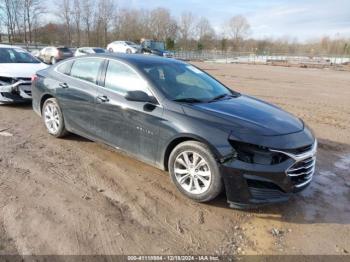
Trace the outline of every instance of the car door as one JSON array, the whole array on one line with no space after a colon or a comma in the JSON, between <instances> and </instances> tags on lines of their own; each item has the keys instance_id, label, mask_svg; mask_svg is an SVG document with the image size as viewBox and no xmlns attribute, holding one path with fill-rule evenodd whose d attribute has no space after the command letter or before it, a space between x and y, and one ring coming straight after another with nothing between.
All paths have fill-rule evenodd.
<instances>
[{"instance_id":1,"label":"car door","mask_svg":"<svg viewBox=\"0 0 350 262\"><path fill-rule=\"evenodd\" d=\"M107 60L105 68L105 77L103 86L98 89L98 96L96 102L96 126L98 129L98 135L100 139L113 146L121 149L135 155L141 159L153 163L155 162L155 158L158 148L159 127L163 116L163 108L157 103L152 104L141 102L126 101L125 96L127 91L140 90L145 92L151 96L153 95L148 87L148 83L130 66L115 60Z\"/></svg>"},{"instance_id":2,"label":"car door","mask_svg":"<svg viewBox=\"0 0 350 262\"><path fill-rule=\"evenodd\" d=\"M56 89L56 95L60 103L67 126L73 131L84 136L94 139L96 132L94 119L95 109L95 101L97 94L97 82L104 60L101 58L79 58L77 59L65 62L58 67L57 70L60 74L58 85ZM71 69L67 69L70 63L72 62Z\"/></svg>"}]
</instances>

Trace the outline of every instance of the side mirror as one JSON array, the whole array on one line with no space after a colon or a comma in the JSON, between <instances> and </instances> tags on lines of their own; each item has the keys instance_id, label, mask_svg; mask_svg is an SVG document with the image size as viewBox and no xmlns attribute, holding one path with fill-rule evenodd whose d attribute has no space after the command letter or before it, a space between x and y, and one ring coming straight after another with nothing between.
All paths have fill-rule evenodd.
<instances>
[{"instance_id":1,"label":"side mirror","mask_svg":"<svg viewBox=\"0 0 350 262\"><path fill-rule=\"evenodd\" d=\"M141 102L150 103L157 103L154 98L149 96L148 94L143 91L128 91L126 94L125 99L129 101Z\"/></svg>"}]
</instances>

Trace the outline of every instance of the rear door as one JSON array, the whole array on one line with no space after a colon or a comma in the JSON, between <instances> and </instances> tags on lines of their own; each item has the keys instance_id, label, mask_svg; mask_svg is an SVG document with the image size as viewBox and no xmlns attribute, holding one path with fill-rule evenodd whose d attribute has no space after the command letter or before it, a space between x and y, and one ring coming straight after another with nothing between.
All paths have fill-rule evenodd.
<instances>
[{"instance_id":1,"label":"rear door","mask_svg":"<svg viewBox=\"0 0 350 262\"><path fill-rule=\"evenodd\" d=\"M130 66L115 60L109 60L106 64L105 80L102 87L99 88L96 103L96 126L98 135L100 139L113 146L133 154L146 161L154 163L158 147L159 126L162 121L163 109L159 104L152 104L141 102L126 101L125 96L127 91L136 90L140 90L145 92L152 96L154 96L148 87L148 83L134 70Z\"/></svg>"},{"instance_id":2,"label":"rear door","mask_svg":"<svg viewBox=\"0 0 350 262\"><path fill-rule=\"evenodd\" d=\"M60 79L57 83L56 95L61 105L67 126L73 131L91 138L94 138L96 133L95 124L95 101L97 94L97 84L99 75L103 65L104 59L100 58L79 58L79 59L68 61L60 65L57 70L60 74ZM68 74L67 70L64 66L69 64L72 63L71 67Z\"/></svg>"}]
</instances>

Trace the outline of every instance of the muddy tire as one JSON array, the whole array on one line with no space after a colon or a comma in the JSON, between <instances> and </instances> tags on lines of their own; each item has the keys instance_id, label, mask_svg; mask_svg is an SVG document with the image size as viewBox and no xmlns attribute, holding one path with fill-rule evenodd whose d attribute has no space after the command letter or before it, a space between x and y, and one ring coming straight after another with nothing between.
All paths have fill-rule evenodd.
<instances>
[{"instance_id":1,"label":"muddy tire","mask_svg":"<svg viewBox=\"0 0 350 262\"><path fill-rule=\"evenodd\" d=\"M64 137L68 133L65 127L63 115L59 105L56 99L54 98L48 98L44 103L42 110L42 118L45 125L49 134L53 135L54 137L59 138Z\"/></svg>"},{"instance_id":2,"label":"muddy tire","mask_svg":"<svg viewBox=\"0 0 350 262\"><path fill-rule=\"evenodd\" d=\"M181 192L188 197L198 202L206 202L214 199L223 191L223 184L218 165L213 154L205 144L195 141L186 141L176 146L170 154L168 166L169 166L169 172L174 183L179 190Z\"/></svg>"}]
</instances>

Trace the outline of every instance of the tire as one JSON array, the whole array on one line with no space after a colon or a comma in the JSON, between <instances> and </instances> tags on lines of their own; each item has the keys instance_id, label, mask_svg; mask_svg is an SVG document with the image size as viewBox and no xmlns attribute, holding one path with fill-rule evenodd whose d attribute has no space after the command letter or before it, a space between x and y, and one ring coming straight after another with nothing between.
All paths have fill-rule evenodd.
<instances>
[{"instance_id":1,"label":"tire","mask_svg":"<svg viewBox=\"0 0 350 262\"><path fill-rule=\"evenodd\" d=\"M54 98L50 98L45 101L43 106L42 109L42 118L45 125L47 129L48 133L57 138L65 137L64 136L68 133L65 127L63 115L59 105L56 99Z\"/></svg>"},{"instance_id":2,"label":"tire","mask_svg":"<svg viewBox=\"0 0 350 262\"><path fill-rule=\"evenodd\" d=\"M111 48L109 48L108 51L112 53L115 51Z\"/></svg>"},{"instance_id":3,"label":"tire","mask_svg":"<svg viewBox=\"0 0 350 262\"><path fill-rule=\"evenodd\" d=\"M174 183L179 190L181 192L189 198L198 202L207 202L217 197L223 191L223 184L218 165L216 160L209 148L203 143L195 141L186 141L176 146L170 154L168 166L169 168L169 172ZM191 165L186 165L186 160L185 155L187 155L188 163Z\"/></svg>"},{"instance_id":4,"label":"tire","mask_svg":"<svg viewBox=\"0 0 350 262\"><path fill-rule=\"evenodd\" d=\"M50 60L50 64L53 65L57 63L56 58L55 57L51 57Z\"/></svg>"},{"instance_id":5,"label":"tire","mask_svg":"<svg viewBox=\"0 0 350 262\"><path fill-rule=\"evenodd\" d=\"M127 49L126 52L128 54L132 54L132 50L131 49Z\"/></svg>"}]
</instances>

